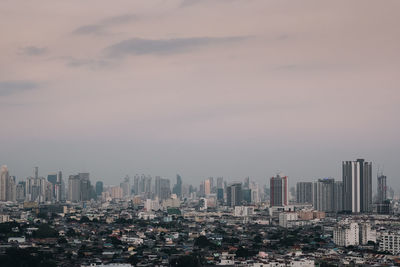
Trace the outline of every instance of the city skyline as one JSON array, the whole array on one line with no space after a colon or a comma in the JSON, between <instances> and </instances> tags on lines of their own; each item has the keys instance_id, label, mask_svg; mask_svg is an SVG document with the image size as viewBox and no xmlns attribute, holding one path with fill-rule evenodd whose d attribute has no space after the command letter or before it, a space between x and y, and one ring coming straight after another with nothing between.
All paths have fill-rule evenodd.
<instances>
[{"instance_id":1,"label":"city skyline","mask_svg":"<svg viewBox=\"0 0 400 267\"><path fill-rule=\"evenodd\" d=\"M150 173L171 178L180 173L193 183L211 175L228 177L233 180L248 176L260 181L280 170L290 177L292 181L341 176L339 165L343 159L367 158L374 162L374 171L381 165L394 188L400 188L400 165L398 161L400 122L396 114L400 113L399 68L398 1L372 2L358 1L321 3L317 1L305 1L309 4L273 2L260 0L184 0L116 1L97 1L95 5L82 5L80 1L57 2L46 0L40 5L28 2L6 1L1 4L0 26L4 37L0 41L2 57L0 64L0 110L5 130L0 131L0 164L6 164L18 178L28 175L32 166L40 166L45 173L60 169L67 173L89 171L109 184L127 174Z\"/></svg>"}]
</instances>

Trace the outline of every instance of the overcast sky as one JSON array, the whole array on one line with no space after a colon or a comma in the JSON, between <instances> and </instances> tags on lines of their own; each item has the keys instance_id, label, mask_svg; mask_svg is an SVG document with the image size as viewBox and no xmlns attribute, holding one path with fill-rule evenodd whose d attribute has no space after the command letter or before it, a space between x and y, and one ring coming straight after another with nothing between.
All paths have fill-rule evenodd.
<instances>
[{"instance_id":1,"label":"overcast sky","mask_svg":"<svg viewBox=\"0 0 400 267\"><path fill-rule=\"evenodd\" d=\"M400 188L400 26L400 1L350 1L178 0L115 1L103 0L52 0L36 1L2 0L0 4L0 122L0 164L7 164L11 173L21 179L32 174L33 166L39 166L41 176L61 169L66 176L81 171L90 171L92 181L103 180L107 184L118 184L125 175L145 174L158 175L175 180L176 173L181 174L184 181L196 184L210 176L222 176L230 180L241 180L247 176L262 183L279 171L289 176L290 186L301 180L309 181L328 176L341 179L341 161L363 158L374 163L374 172L383 167L390 185Z\"/></svg>"}]
</instances>

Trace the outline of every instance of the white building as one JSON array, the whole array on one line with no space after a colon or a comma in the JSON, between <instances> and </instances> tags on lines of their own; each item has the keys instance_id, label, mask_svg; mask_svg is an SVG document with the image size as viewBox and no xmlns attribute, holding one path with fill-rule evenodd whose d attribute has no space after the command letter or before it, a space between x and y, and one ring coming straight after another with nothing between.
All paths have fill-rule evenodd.
<instances>
[{"instance_id":1,"label":"white building","mask_svg":"<svg viewBox=\"0 0 400 267\"><path fill-rule=\"evenodd\" d=\"M286 228L288 227L288 222L291 221L297 221L298 219L298 214L295 212L283 212L279 214L279 226Z\"/></svg>"},{"instance_id":2,"label":"white building","mask_svg":"<svg viewBox=\"0 0 400 267\"><path fill-rule=\"evenodd\" d=\"M234 216L238 217L249 216L254 214L254 207L246 206L236 206L235 205Z\"/></svg>"},{"instance_id":3,"label":"white building","mask_svg":"<svg viewBox=\"0 0 400 267\"><path fill-rule=\"evenodd\" d=\"M379 250L382 251L387 251L395 255L400 253L400 234L398 233L384 233L383 235L382 233L381 239L379 243Z\"/></svg>"},{"instance_id":4,"label":"white building","mask_svg":"<svg viewBox=\"0 0 400 267\"><path fill-rule=\"evenodd\" d=\"M335 227L333 233L333 237L334 243L338 246L343 246L343 247L359 245L359 226L357 223L351 222L353 223L345 224L340 224Z\"/></svg>"},{"instance_id":5,"label":"white building","mask_svg":"<svg viewBox=\"0 0 400 267\"><path fill-rule=\"evenodd\" d=\"M376 235L376 230L371 229L371 225L368 223L361 223L360 226L359 230L360 232L360 241L359 239L360 244L366 245L370 241L376 243L376 239L377 233Z\"/></svg>"}]
</instances>

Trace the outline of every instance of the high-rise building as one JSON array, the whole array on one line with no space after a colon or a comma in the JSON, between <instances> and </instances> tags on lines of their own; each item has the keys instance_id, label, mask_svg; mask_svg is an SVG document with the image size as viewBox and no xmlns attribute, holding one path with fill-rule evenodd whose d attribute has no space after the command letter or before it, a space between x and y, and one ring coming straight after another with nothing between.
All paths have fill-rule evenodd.
<instances>
[{"instance_id":1,"label":"high-rise building","mask_svg":"<svg viewBox=\"0 0 400 267\"><path fill-rule=\"evenodd\" d=\"M16 201L21 202L23 202L25 199L25 181L21 181L17 184L16 189Z\"/></svg>"},{"instance_id":2,"label":"high-rise building","mask_svg":"<svg viewBox=\"0 0 400 267\"><path fill-rule=\"evenodd\" d=\"M170 185L170 181L169 179L165 179L161 178L160 181L160 191L159 200L164 200L170 198L171 194Z\"/></svg>"},{"instance_id":3,"label":"high-rise building","mask_svg":"<svg viewBox=\"0 0 400 267\"><path fill-rule=\"evenodd\" d=\"M123 193L123 197L129 197L131 193L130 186L130 177L127 175L124 179L124 180L120 185L120 186L122 189Z\"/></svg>"},{"instance_id":4,"label":"high-rise building","mask_svg":"<svg viewBox=\"0 0 400 267\"><path fill-rule=\"evenodd\" d=\"M288 180L287 176L280 176L279 174L275 177L271 177L270 180L270 205L271 207L276 206L284 206L288 205Z\"/></svg>"},{"instance_id":5,"label":"high-rise building","mask_svg":"<svg viewBox=\"0 0 400 267\"><path fill-rule=\"evenodd\" d=\"M242 189L242 184L240 183L233 183L227 187L227 205L231 207L240 206L243 198Z\"/></svg>"},{"instance_id":6,"label":"high-rise building","mask_svg":"<svg viewBox=\"0 0 400 267\"><path fill-rule=\"evenodd\" d=\"M365 162L364 159L358 159L355 161L345 161L342 163L343 179L343 192L344 200L343 207L344 211L356 213L366 213L372 211L372 162Z\"/></svg>"},{"instance_id":7,"label":"high-rise building","mask_svg":"<svg viewBox=\"0 0 400 267\"><path fill-rule=\"evenodd\" d=\"M210 195L211 193L211 183L210 179L206 179L204 182L204 191L205 195Z\"/></svg>"},{"instance_id":8,"label":"high-rise building","mask_svg":"<svg viewBox=\"0 0 400 267\"><path fill-rule=\"evenodd\" d=\"M335 202L334 195L335 197L334 190L335 182L333 178L327 178L323 179L319 179L317 182L314 183L313 194L314 195L313 200L313 205L315 210L327 212L334 212L335 210Z\"/></svg>"},{"instance_id":9,"label":"high-rise building","mask_svg":"<svg viewBox=\"0 0 400 267\"><path fill-rule=\"evenodd\" d=\"M176 183L173 188L173 193L177 195L178 198L181 198L182 196L182 179L180 175L178 173L176 176Z\"/></svg>"},{"instance_id":10,"label":"high-rise building","mask_svg":"<svg viewBox=\"0 0 400 267\"><path fill-rule=\"evenodd\" d=\"M343 182L341 181L335 181L334 188L334 211L337 212L342 212L343 210Z\"/></svg>"},{"instance_id":11,"label":"high-rise building","mask_svg":"<svg viewBox=\"0 0 400 267\"><path fill-rule=\"evenodd\" d=\"M80 188L81 193L80 200L83 201L87 201L91 199L92 195L92 189L89 177L91 175L88 173L79 173L78 175L81 183Z\"/></svg>"},{"instance_id":12,"label":"high-rise building","mask_svg":"<svg viewBox=\"0 0 400 267\"><path fill-rule=\"evenodd\" d=\"M96 184L96 190L95 190L97 195L100 196L102 194L103 190L103 182L101 181L97 181Z\"/></svg>"},{"instance_id":13,"label":"high-rise building","mask_svg":"<svg viewBox=\"0 0 400 267\"><path fill-rule=\"evenodd\" d=\"M0 201L5 201L9 200L7 199L9 183L9 173L8 169L6 165L2 165L0 169Z\"/></svg>"},{"instance_id":14,"label":"high-rise building","mask_svg":"<svg viewBox=\"0 0 400 267\"><path fill-rule=\"evenodd\" d=\"M381 173L382 174L378 174L377 179L377 184L378 198L377 200L378 204L383 204L386 199L387 201L387 177Z\"/></svg>"},{"instance_id":15,"label":"high-rise building","mask_svg":"<svg viewBox=\"0 0 400 267\"><path fill-rule=\"evenodd\" d=\"M217 189L223 188L224 187L223 182L223 177L217 177Z\"/></svg>"},{"instance_id":16,"label":"high-rise building","mask_svg":"<svg viewBox=\"0 0 400 267\"><path fill-rule=\"evenodd\" d=\"M69 176L68 185L68 200L70 200L72 202L80 202L81 200L81 180L79 175L71 175Z\"/></svg>"},{"instance_id":17,"label":"high-rise building","mask_svg":"<svg viewBox=\"0 0 400 267\"><path fill-rule=\"evenodd\" d=\"M140 176L136 174L134 177L134 183L133 187L134 191L134 194L137 195L139 194L139 184Z\"/></svg>"},{"instance_id":18,"label":"high-rise building","mask_svg":"<svg viewBox=\"0 0 400 267\"><path fill-rule=\"evenodd\" d=\"M312 182L298 182L296 185L296 202L300 204L310 204L313 202L312 187Z\"/></svg>"}]
</instances>

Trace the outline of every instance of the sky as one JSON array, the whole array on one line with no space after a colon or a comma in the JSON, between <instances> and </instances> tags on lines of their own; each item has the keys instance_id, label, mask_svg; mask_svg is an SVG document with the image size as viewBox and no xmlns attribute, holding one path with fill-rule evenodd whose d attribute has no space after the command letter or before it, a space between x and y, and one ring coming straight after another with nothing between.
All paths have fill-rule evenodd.
<instances>
[{"instance_id":1,"label":"sky","mask_svg":"<svg viewBox=\"0 0 400 267\"><path fill-rule=\"evenodd\" d=\"M0 164L6 164L11 174L22 180L33 173L33 167L38 165L41 176L61 169L66 176L79 172L90 172L92 181L102 180L107 184L119 184L125 175L146 174L165 177L174 181L178 172L185 182L197 185L205 178L222 176L230 181L239 181L248 176L262 185L279 171L287 175L291 187L298 181L311 181L325 177L341 178L341 161L362 158L373 162L373 171L383 170L388 177L388 184L400 190L399 138L400 134L400 28L400 1L363 1L209 0L150 0L142 1L120 0L45 0L41 1L1 0L0 5Z\"/></svg>"}]
</instances>

